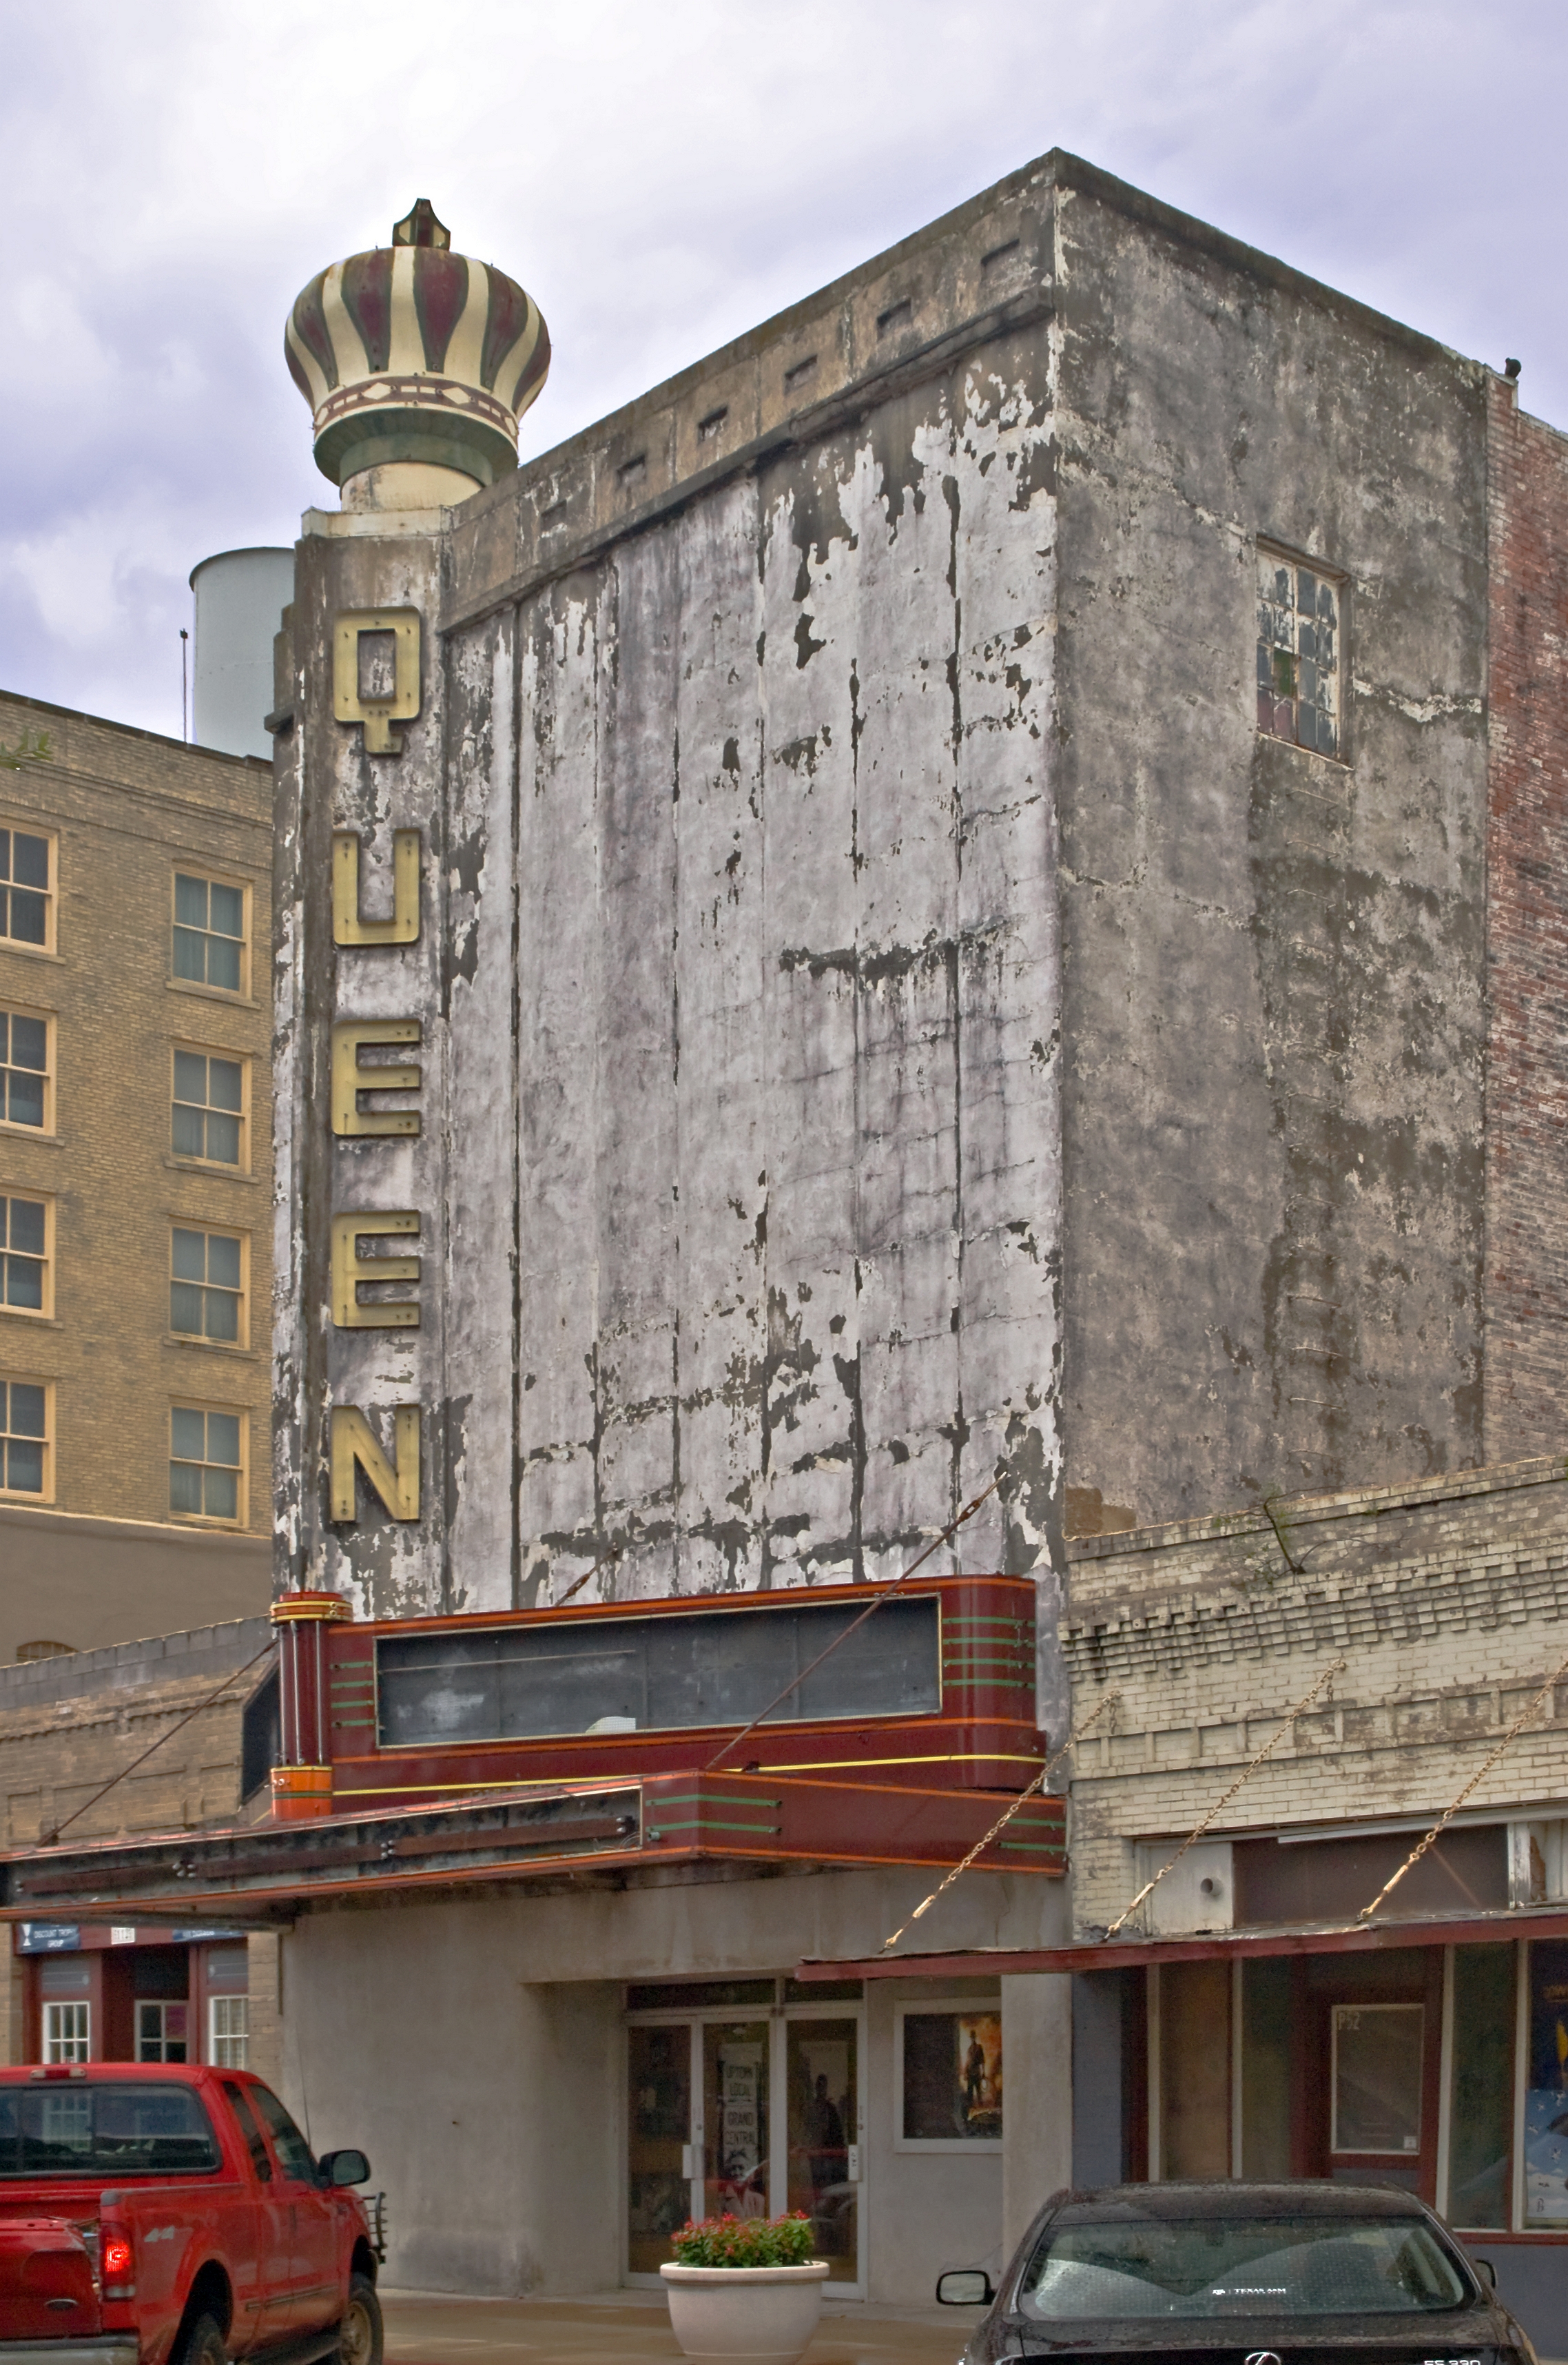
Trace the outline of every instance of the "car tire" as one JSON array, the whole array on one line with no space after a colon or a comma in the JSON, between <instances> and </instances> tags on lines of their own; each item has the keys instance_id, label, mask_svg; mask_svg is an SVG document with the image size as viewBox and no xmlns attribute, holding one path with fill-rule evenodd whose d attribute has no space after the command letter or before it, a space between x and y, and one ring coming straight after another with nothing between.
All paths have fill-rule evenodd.
<instances>
[{"instance_id":1,"label":"car tire","mask_svg":"<svg viewBox=\"0 0 1568 2365\"><path fill-rule=\"evenodd\" d=\"M384 2331L382 2315L375 2286L368 2277L355 2271L351 2277L348 2304L342 2322L341 2344L337 2353L337 2365L383 2365Z\"/></svg>"},{"instance_id":2,"label":"car tire","mask_svg":"<svg viewBox=\"0 0 1568 2365\"><path fill-rule=\"evenodd\" d=\"M195 2320L177 2353L177 2365L228 2365L228 2354L222 2330L211 2316L204 2315Z\"/></svg>"}]
</instances>

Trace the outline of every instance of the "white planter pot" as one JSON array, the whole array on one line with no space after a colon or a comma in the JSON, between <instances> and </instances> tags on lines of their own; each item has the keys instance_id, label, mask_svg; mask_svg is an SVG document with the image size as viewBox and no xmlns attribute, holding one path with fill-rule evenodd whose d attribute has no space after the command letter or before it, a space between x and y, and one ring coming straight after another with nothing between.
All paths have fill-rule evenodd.
<instances>
[{"instance_id":1,"label":"white planter pot","mask_svg":"<svg viewBox=\"0 0 1568 2365\"><path fill-rule=\"evenodd\" d=\"M708 2365L795 2365L809 2345L818 2324L828 2263L820 2259L803 2265L737 2269L662 2265L673 2331L685 2354Z\"/></svg>"}]
</instances>

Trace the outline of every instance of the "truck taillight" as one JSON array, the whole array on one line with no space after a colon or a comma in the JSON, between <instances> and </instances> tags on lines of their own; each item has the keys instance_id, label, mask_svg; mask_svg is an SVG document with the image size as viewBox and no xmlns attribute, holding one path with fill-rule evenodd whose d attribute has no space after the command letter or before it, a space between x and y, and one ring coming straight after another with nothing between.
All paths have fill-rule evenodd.
<instances>
[{"instance_id":1,"label":"truck taillight","mask_svg":"<svg viewBox=\"0 0 1568 2365\"><path fill-rule=\"evenodd\" d=\"M106 2230L102 2237L101 2262L103 2295L105 2299L127 2299L135 2297L133 2250L129 2236Z\"/></svg>"}]
</instances>

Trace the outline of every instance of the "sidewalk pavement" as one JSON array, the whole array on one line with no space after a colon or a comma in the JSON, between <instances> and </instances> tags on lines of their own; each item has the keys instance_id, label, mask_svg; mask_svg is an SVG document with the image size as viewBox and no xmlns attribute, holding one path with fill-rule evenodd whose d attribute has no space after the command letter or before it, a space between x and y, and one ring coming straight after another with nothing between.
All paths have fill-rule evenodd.
<instances>
[{"instance_id":1,"label":"sidewalk pavement","mask_svg":"<svg viewBox=\"0 0 1568 2365\"><path fill-rule=\"evenodd\" d=\"M386 2365L667 2365L682 2356L670 2330L667 2311L656 2292L636 2290L575 2299L506 2300L383 2291ZM954 2365L980 2311L884 2311L829 2301L804 2365Z\"/></svg>"}]
</instances>

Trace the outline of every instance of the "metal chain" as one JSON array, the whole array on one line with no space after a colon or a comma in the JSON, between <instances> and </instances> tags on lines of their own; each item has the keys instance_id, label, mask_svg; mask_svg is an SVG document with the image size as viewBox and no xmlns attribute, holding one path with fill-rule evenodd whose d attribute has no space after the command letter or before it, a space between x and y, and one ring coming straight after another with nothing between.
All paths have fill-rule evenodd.
<instances>
[{"instance_id":1,"label":"metal chain","mask_svg":"<svg viewBox=\"0 0 1568 2365\"><path fill-rule=\"evenodd\" d=\"M37 1844L39 1848L57 1846L62 1833L191 1721L216 1704L276 1646L276 1635L269 1632L267 1641L252 1658L228 1677L210 1694L154 1740L146 1749L115 1774L62 1822L41 1836Z\"/></svg>"},{"instance_id":2,"label":"metal chain","mask_svg":"<svg viewBox=\"0 0 1568 2365\"><path fill-rule=\"evenodd\" d=\"M990 1484L971 1499L947 1525L897 1577L879 1585L868 1608L857 1616L732 1739L724 1742L700 1772L703 1777L714 1771L724 1757L735 1750L880 1608L885 1600L915 1574L921 1566L967 1522L1001 1486L1006 1471L1000 1469ZM743 1767L731 1767L730 1772L744 1773Z\"/></svg>"},{"instance_id":3,"label":"metal chain","mask_svg":"<svg viewBox=\"0 0 1568 2365\"><path fill-rule=\"evenodd\" d=\"M1437 1841L1448 1824L1538 1712L1543 1703L1554 1693L1556 1686L1568 1673L1568 1659L1564 1659L1516 1720L1486 1760L1368 1906L1357 1915L1358 1922L1370 1920L1404 1877Z\"/></svg>"},{"instance_id":4,"label":"metal chain","mask_svg":"<svg viewBox=\"0 0 1568 2365\"><path fill-rule=\"evenodd\" d=\"M911 1925L924 1915L993 1842L1028 1799L1042 1789L1051 1774L1088 1732L1102 1713L1122 1696L1118 1689L1105 1695L1083 1726L1071 1733L1055 1756L1049 1757L1025 1789L1015 1798L994 1824L914 1911L903 1925L884 1941L882 1953L894 1945Z\"/></svg>"},{"instance_id":5,"label":"metal chain","mask_svg":"<svg viewBox=\"0 0 1568 2365\"><path fill-rule=\"evenodd\" d=\"M1279 1730L1254 1757L1233 1784L1211 1808L1166 1865L1148 1880L1105 1933L1106 1941L1115 1936L1155 1888L1195 1844L1243 1787L1333 1676L1346 1668L1348 1662L1341 1656L1321 1674L1305 1696L1286 1712Z\"/></svg>"}]
</instances>

